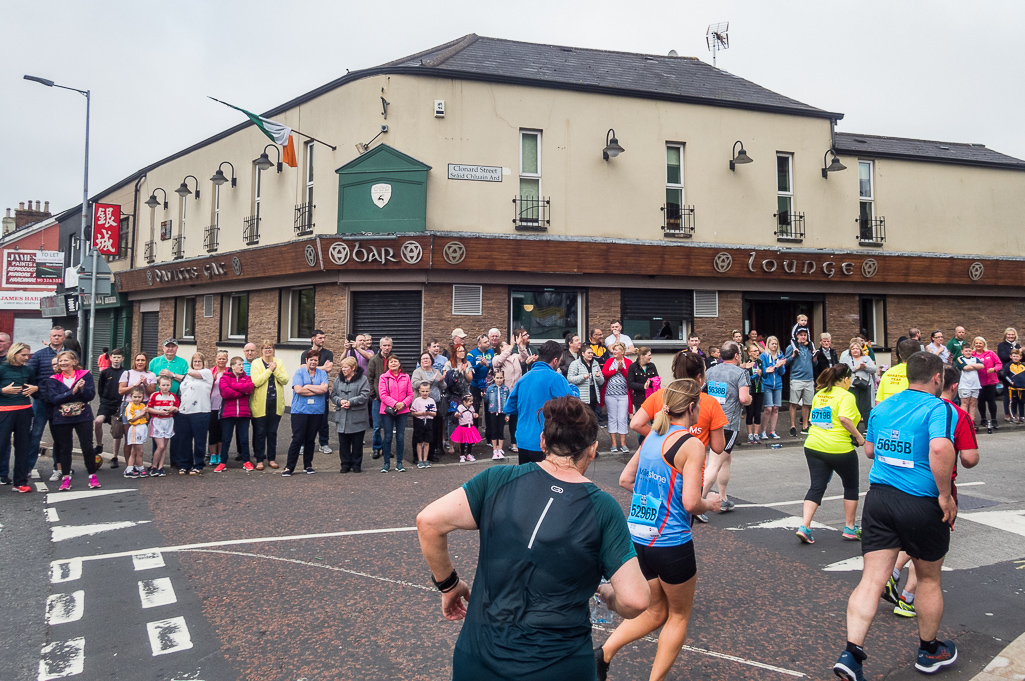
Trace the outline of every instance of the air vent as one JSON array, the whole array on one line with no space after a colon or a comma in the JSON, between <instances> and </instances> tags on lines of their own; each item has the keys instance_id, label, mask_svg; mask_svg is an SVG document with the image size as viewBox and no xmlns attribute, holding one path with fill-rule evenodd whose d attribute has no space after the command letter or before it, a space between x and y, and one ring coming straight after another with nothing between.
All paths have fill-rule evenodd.
<instances>
[{"instance_id":1,"label":"air vent","mask_svg":"<svg viewBox=\"0 0 1025 681\"><path fill-rule=\"evenodd\" d=\"M718 291L694 291L693 314L694 318L715 318L719 316L718 305Z\"/></svg>"},{"instance_id":2,"label":"air vent","mask_svg":"<svg viewBox=\"0 0 1025 681\"><path fill-rule=\"evenodd\" d=\"M477 316L482 315L482 286L478 285L453 285L452 304L452 315L472 315Z\"/></svg>"},{"instance_id":3,"label":"air vent","mask_svg":"<svg viewBox=\"0 0 1025 681\"><path fill-rule=\"evenodd\" d=\"M209 318L214 317L213 307L213 303L214 295L205 295L203 301L203 311L204 317Z\"/></svg>"},{"instance_id":4,"label":"air vent","mask_svg":"<svg viewBox=\"0 0 1025 681\"><path fill-rule=\"evenodd\" d=\"M560 50L564 52L570 52L574 51L570 48L566 47L561 47Z\"/></svg>"}]
</instances>

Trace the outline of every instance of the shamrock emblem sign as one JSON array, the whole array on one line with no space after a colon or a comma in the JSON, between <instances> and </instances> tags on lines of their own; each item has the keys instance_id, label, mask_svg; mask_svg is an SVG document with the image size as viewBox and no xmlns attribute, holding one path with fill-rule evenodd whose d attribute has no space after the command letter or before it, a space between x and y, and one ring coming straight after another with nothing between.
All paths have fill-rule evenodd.
<instances>
[{"instance_id":1,"label":"shamrock emblem sign","mask_svg":"<svg viewBox=\"0 0 1025 681\"><path fill-rule=\"evenodd\" d=\"M872 278L878 271L878 264L876 260L869 258L864 261L861 268L862 273L865 278Z\"/></svg>"},{"instance_id":2,"label":"shamrock emblem sign","mask_svg":"<svg viewBox=\"0 0 1025 681\"><path fill-rule=\"evenodd\" d=\"M720 252L715 257L713 261L713 265L716 271L720 273L725 273L732 267L732 258L730 254L726 252Z\"/></svg>"},{"instance_id":3,"label":"shamrock emblem sign","mask_svg":"<svg viewBox=\"0 0 1025 681\"><path fill-rule=\"evenodd\" d=\"M315 267L317 263L317 254L316 250L312 244L307 244L305 248L305 257L307 264L311 267Z\"/></svg>"},{"instance_id":4,"label":"shamrock emblem sign","mask_svg":"<svg viewBox=\"0 0 1025 681\"><path fill-rule=\"evenodd\" d=\"M981 262L975 261L977 262L973 262L969 269L969 276L972 281L977 281L981 279L984 273L984 267Z\"/></svg>"}]
</instances>

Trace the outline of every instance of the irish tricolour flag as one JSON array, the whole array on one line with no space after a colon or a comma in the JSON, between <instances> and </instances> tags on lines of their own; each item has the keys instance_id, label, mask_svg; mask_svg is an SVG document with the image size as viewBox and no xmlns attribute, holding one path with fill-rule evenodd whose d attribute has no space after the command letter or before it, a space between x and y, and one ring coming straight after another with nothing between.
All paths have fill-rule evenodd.
<instances>
[{"instance_id":1,"label":"irish tricolour flag","mask_svg":"<svg viewBox=\"0 0 1025 681\"><path fill-rule=\"evenodd\" d=\"M285 148L283 160L291 166L296 168L294 144L291 137L292 129L288 126L271 120L241 108L211 97L209 98L226 105L243 113L273 142Z\"/></svg>"}]
</instances>

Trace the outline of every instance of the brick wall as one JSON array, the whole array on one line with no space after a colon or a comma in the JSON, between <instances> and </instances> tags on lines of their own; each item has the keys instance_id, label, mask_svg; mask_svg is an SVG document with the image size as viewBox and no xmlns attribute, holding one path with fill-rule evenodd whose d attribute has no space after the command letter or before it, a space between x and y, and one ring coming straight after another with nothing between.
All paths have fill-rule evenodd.
<instances>
[{"instance_id":1,"label":"brick wall","mask_svg":"<svg viewBox=\"0 0 1025 681\"><path fill-rule=\"evenodd\" d=\"M279 289L264 289L262 290L250 290L249 295L248 328L247 337L250 342L256 343L258 347L265 340L278 341Z\"/></svg>"},{"instance_id":2,"label":"brick wall","mask_svg":"<svg viewBox=\"0 0 1025 681\"><path fill-rule=\"evenodd\" d=\"M610 334L610 326L613 321L620 321L621 311L621 288L589 288L588 293L587 328L582 330L584 337L588 337L591 329L596 328L601 328L606 336Z\"/></svg>"},{"instance_id":3,"label":"brick wall","mask_svg":"<svg viewBox=\"0 0 1025 681\"><path fill-rule=\"evenodd\" d=\"M422 330L424 343L431 338L437 338L445 348L451 340L451 331L456 328L462 328L468 336L467 345L473 348L477 335L485 333L493 326L501 330L503 340L507 340L510 332L509 325L509 287L500 285L483 285L482 290L482 315L452 315L452 284L428 284L424 287L423 296L424 306Z\"/></svg>"},{"instance_id":4,"label":"brick wall","mask_svg":"<svg viewBox=\"0 0 1025 681\"><path fill-rule=\"evenodd\" d=\"M859 331L860 318L859 299L857 294L827 294L825 304L825 322L826 330L831 334L833 341L832 347L837 350L838 354L847 348L849 342ZM818 337L813 341L818 345Z\"/></svg>"},{"instance_id":5,"label":"brick wall","mask_svg":"<svg viewBox=\"0 0 1025 681\"><path fill-rule=\"evenodd\" d=\"M719 291L718 298L719 317L713 318L694 318L694 332L700 336L702 348L706 349L713 344L720 345L731 337L731 332L735 329L743 329L743 306L742 293L738 291Z\"/></svg>"},{"instance_id":6,"label":"brick wall","mask_svg":"<svg viewBox=\"0 0 1025 681\"><path fill-rule=\"evenodd\" d=\"M162 347L163 341L166 339L174 336L175 304L176 300L174 297L161 299L160 303L158 327L158 337L159 347Z\"/></svg>"},{"instance_id":7,"label":"brick wall","mask_svg":"<svg viewBox=\"0 0 1025 681\"><path fill-rule=\"evenodd\" d=\"M1019 298L992 298L945 296L909 296L891 295L886 298L887 340L891 346L913 326L921 329L923 342L928 343L931 332L937 329L943 331L946 340L950 339L956 326L964 326L969 339L979 336L986 338L990 349L995 351L999 342L1003 340L1004 332L1007 327L1017 328L1020 338L1025 329L1025 301Z\"/></svg>"},{"instance_id":8,"label":"brick wall","mask_svg":"<svg viewBox=\"0 0 1025 681\"><path fill-rule=\"evenodd\" d=\"M198 295L196 301L195 329L197 350L203 354L208 366L212 366L216 357L217 345L220 335L220 319L221 301L219 295L213 295L213 317L204 317L204 295Z\"/></svg>"}]
</instances>

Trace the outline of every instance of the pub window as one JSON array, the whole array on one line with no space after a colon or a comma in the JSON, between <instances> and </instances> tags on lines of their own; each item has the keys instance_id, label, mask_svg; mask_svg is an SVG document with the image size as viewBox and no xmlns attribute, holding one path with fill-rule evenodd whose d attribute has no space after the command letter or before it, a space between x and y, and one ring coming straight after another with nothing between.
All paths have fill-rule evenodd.
<instances>
[{"instance_id":1,"label":"pub window","mask_svg":"<svg viewBox=\"0 0 1025 681\"><path fill-rule=\"evenodd\" d=\"M882 296L860 296L860 327L867 332L868 339L875 348L888 348L886 336L886 298Z\"/></svg>"},{"instance_id":2,"label":"pub window","mask_svg":"<svg viewBox=\"0 0 1025 681\"><path fill-rule=\"evenodd\" d=\"M793 211L793 154L777 153L777 196L779 220L780 225L789 224L789 217Z\"/></svg>"},{"instance_id":3,"label":"pub window","mask_svg":"<svg viewBox=\"0 0 1025 681\"><path fill-rule=\"evenodd\" d=\"M305 149L305 203L312 207L313 204L314 176L314 142L310 141L304 145Z\"/></svg>"},{"instance_id":4,"label":"pub window","mask_svg":"<svg viewBox=\"0 0 1025 681\"><path fill-rule=\"evenodd\" d=\"M246 340L248 333L248 293L237 293L224 296L222 300L222 338L229 340Z\"/></svg>"},{"instance_id":5,"label":"pub window","mask_svg":"<svg viewBox=\"0 0 1025 681\"><path fill-rule=\"evenodd\" d=\"M195 334L196 302L196 297L181 297L176 299L175 324L175 337L182 339L195 340Z\"/></svg>"},{"instance_id":6,"label":"pub window","mask_svg":"<svg viewBox=\"0 0 1025 681\"><path fill-rule=\"evenodd\" d=\"M676 341L686 340L693 319L693 295L691 290L663 289L621 289L621 311L623 332L633 340Z\"/></svg>"},{"instance_id":7,"label":"pub window","mask_svg":"<svg viewBox=\"0 0 1025 681\"><path fill-rule=\"evenodd\" d=\"M520 130L520 169L519 178L520 218L528 220L538 220L541 192L540 184L541 180L541 131Z\"/></svg>"},{"instance_id":8,"label":"pub window","mask_svg":"<svg viewBox=\"0 0 1025 681\"><path fill-rule=\"evenodd\" d=\"M570 332L579 334L582 327L580 292L574 289L548 288L517 288L510 291L510 318L512 329L523 328L529 332L535 345L549 339L563 341L565 333Z\"/></svg>"},{"instance_id":9,"label":"pub window","mask_svg":"<svg viewBox=\"0 0 1025 681\"><path fill-rule=\"evenodd\" d=\"M281 325L284 331L282 340L288 342L308 342L313 333L315 322L315 290L312 286L286 289L282 290L281 309Z\"/></svg>"},{"instance_id":10,"label":"pub window","mask_svg":"<svg viewBox=\"0 0 1025 681\"><path fill-rule=\"evenodd\" d=\"M859 172L860 225L871 227L871 222L874 216L874 192L873 161L867 161L859 160L858 166Z\"/></svg>"}]
</instances>

